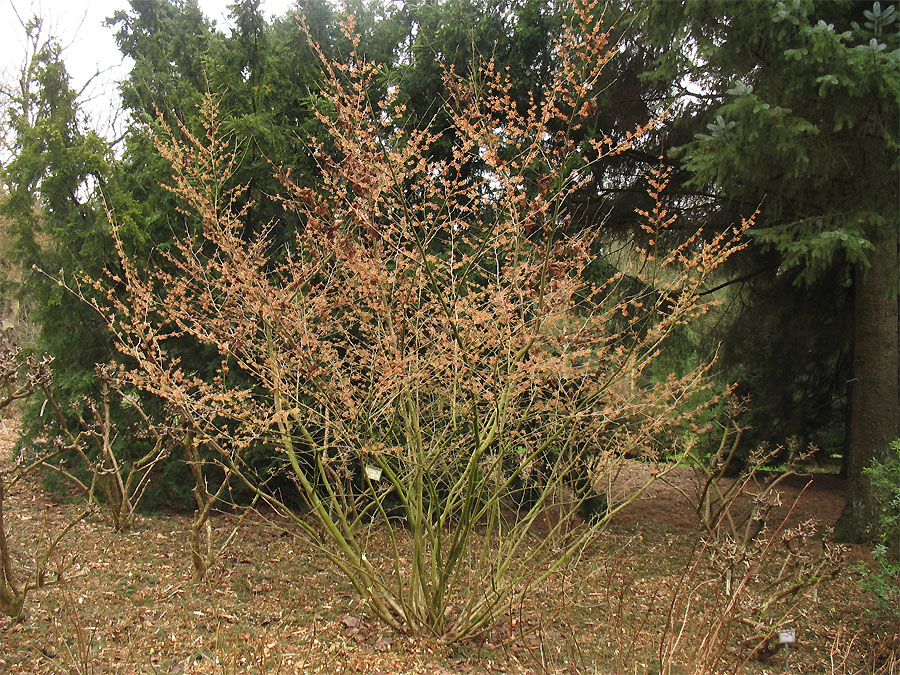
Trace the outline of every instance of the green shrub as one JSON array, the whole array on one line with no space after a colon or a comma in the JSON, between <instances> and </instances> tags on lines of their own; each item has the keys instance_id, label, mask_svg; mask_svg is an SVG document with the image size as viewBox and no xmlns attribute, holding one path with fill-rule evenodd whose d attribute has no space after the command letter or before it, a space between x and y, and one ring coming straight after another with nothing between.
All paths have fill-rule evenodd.
<instances>
[{"instance_id":1,"label":"green shrub","mask_svg":"<svg viewBox=\"0 0 900 675\"><path fill-rule=\"evenodd\" d=\"M864 586L874 592L882 609L900 616L900 438L891 443L891 450L884 462L874 462L864 471L872 481L878 505L878 512L875 525L876 544L873 554L876 563L874 568L866 571Z\"/></svg>"}]
</instances>

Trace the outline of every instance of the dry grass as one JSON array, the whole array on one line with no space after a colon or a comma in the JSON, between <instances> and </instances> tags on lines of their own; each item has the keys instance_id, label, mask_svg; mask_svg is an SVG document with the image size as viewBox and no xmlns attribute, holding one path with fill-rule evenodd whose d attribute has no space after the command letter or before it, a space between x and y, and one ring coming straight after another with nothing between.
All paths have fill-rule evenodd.
<instances>
[{"instance_id":1,"label":"dry grass","mask_svg":"<svg viewBox=\"0 0 900 675\"><path fill-rule=\"evenodd\" d=\"M0 673L334 673L577 672L582 673L655 672L656 646L669 594L690 552L695 532L688 513L673 490L660 485L617 520L595 550L586 551L572 567L539 589L493 633L476 642L450 647L389 632L370 619L346 580L298 541L258 522L246 527L204 585L192 584L188 542L191 519L185 515L157 515L140 518L134 531L118 535L98 521L82 521L65 541L55 564L67 574L63 586L36 591L28 600L28 619L21 624L0 620ZM795 618L800 642L791 655L793 673L899 672L889 653L897 647L896 627L870 613L874 603L858 585L852 565L847 573L821 587L817 600ZM12 545L19 552L63 523L78 506L59 504L32 482L18 487L8 504ZM808 491L797 515L832 520L842 507L839 482L824 478ZM784 672L782 651L766 662L750 662L747 672ZM16 434L16 426L7 419L2 441L4 456ZM232 521L221 514L214 523L224 532ZM702 632L702 605L697 606L695 628ZM865 560L868 551L858 546L852 555ZM731 650L725 659L738 663L741 654Z\"/></svg>"}]
</instances>

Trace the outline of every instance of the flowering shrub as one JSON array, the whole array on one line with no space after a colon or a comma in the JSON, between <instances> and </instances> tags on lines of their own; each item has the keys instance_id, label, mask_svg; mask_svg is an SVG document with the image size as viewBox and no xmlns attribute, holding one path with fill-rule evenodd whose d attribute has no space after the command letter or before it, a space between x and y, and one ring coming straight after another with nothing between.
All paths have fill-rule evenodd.
<instances>
[{"instance_id":1,"label":"flowering shrub","mask_svg":"<svg viewBox=\"0 0 900 675\"><path fill-rule=\"evenodd\" d=\"M557 77L522 111L508 98L506 76L485 59L471 75L445 72L445 106L452 128L407 128L396 88L382 85L380 68L353 51L340 63L320 54L325 80L315 111L330 133L309 143L322 173L316 185L294 185L288 168L276 167L285 191L276 198L303 223L295 238L279 247L266 229L248 237L242 219L248 207L241 187L229 183L237 161L233 141L219 126L214 96L205 103L206 135L166 128L155 143L174 171L169 189L179 197L191 226L154 268L133 264L120 244L121 271L95 283L107 300L95 303L132 366L120 372L125 381L165 400L195 445L214 451L225 468L280 511L348 577L373 614L397 630L435 635L453 642L489 628L519 595L567 562L624 504L609 505L586 524L574 517L602 477L616 471L627 457L656 459L655 439L690 423L707 405L678 405L710 391L706 366L644 386L637 385L672 331L707 311L703 288L720 264L739 248L740 226L707 242L700 232L674 249L658 253L653 240L675 220L660 203L668 172L662 167L648 177L656 208L639 215L650 244L635 247L630 274L643 291L619 292L626 271L598 282L585 279L601 223L574 231L570 197L587 182L590 165L622 151L658 120L634 131L622 145L606 140L578 141L579 122L595 108L603 67L614 54L595 4L574 4L570 24L555 48ZM296 513L241 461L246 449L262 443L275 448L309 512ZM220 361L215 377L200 378L201 367L180 360L177 345L187 337L214 349ZM456 140L449 159L432 159L429 149L446 133ZM546 538L535 536L535 523L553 512ZM373 530L385 534L388 548L373 545ZM344 28L357 46L350 19Z\"/></svg>"}]
</instances>

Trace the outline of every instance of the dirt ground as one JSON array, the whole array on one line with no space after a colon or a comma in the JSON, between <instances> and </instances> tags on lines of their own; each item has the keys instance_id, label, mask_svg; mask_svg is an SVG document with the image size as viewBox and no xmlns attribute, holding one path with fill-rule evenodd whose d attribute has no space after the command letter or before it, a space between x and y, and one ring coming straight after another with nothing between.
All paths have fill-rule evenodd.
<instances>
[{"instance_id":1,"label":"dirt ground","mask_svg":"<svg viewBox=\"0 0 900 675\"><path fill-rule=\"evenodd\" d=\"M783 517L790 513L789 524L804 520L811 519L823 527L831 527L840 515L846 500L846 481L833 474L815 473L788 476L779 486L783 505L776 510L777 515ZM696 488L697 480L693 471L688 467L674 467L666 475L651 486L637 502L624 510L621 517L627 522L652 521L678 528L692 527L696 522L696 515L678 488L688 492ZM613 486L613 495L625 493L636 485L647 480L652 470L650 466L634 463L629 465ZM863 552L867 547L860 547Z\"/></svg>"},{"instance_id":2,"label":"dirt ground","mask_svg":"<svg viewBox=\"0 0 900 675\"><path fill-rule=\"evenodd\" d=\"M597 548L571 569L533 593L519 615L482 640L456 646L390 633L368 616L348 582L299 541L257 524L244 528L203 585L192 584L187 543L190 514L142 516L133 531L117 535L96 518L79 522L63 541L52 567L64 573L64 584L34 591L28 599L28 617L22 624L0 618L0 675L51 673L120 673L187 674L364 672L369 673L641 673L658 672L656 612L666 607L660 600L678 583L681 560L690 553L698 520L677 487L689 492L694 480L692 471L679 466L616 517ZM872 613L873 602L859 584L858 562L871 559L868 547L855 546L844 573L822 585L814 603L799 608L792 619L802 634L790 671L806 673L873 673L899 675L897 626ZM13 489L6 503L6 525L13 551L26 569L35 543L65 526L79 507L47 496L35 479ZM832 475L818 474L785 480L779 514L790 514L788 526L811 518L824 528L834 523L844 505L844 482ZM742 665L728 651L719 672L784 673L783 656ZM649 467L633 463L609 488L613 497L648 477ZM9 463L8 451L19 433L14 419L0 427L0 461ZM229 532L233 521L221 515L215 523L220 538ZM711 619L698 611L697 624Z\"/></svg>"}]
</instances>

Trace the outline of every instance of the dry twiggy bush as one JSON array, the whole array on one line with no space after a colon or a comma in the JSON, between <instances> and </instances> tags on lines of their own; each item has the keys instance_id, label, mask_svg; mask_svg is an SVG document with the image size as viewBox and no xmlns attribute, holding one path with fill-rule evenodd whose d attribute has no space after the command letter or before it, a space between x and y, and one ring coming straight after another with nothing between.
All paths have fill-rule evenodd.
<instances>
[{"instance_id":1,"label":"dry twiggy bush","mask_svg":"<svg viewBox=\"0 0 900 675\"><path fill-rule=\"evenodd\" d=\"M152 423L137 397L124 395L112 385L109 368L99 367L96 376L101 385L100 395L95 399L85 398L70 406L69 417L57 400L49 380L43 382L40 387L47 403L54 412L60 432L53 444L62 451L56 454L66 460L71 456L78 457L89 478L86 483L68 469L67 464L48 461L42 463L43 467L59 473L83 492L88 502L96 506L97 511L112 528L118 532L129 530L133 526L138 507L151 482L154 469L169 457L173 442L167 430ZM140 456L126 462L115 446L116 438L124 431L113 423L110 413L113 396L117 403L132 408L144 423L141 429L152 436L153 444Z\"/></svg>"},{"instance_id":2,"label":"dry twiggy bush","mask_svg":"<svg viewBox=\"0 0 900 675\"><path fill-rule=\"evenodd\" d=\"M818 585L835 575L845 564L847 548L831 542L828 531L819 542L819 526L809 519L789 526L790 519L809 482L785 514L778 515L777 508L782 506L782 496L778 488L816 451L801 452L797 447L790 448L786 470L776 472L763 470L782 450L762 447L751 452L742 471L735 478L726 477L729 463L736 456L743 432L737 421L743 407L733 400L718 448L705 458L695 448L682 458L693 467L696 479L694 491L673 484L696 513L702 530L692 558L685 563L680 580L670 597L667 625L659 644L659 659L663 673L686 666L695 673L718 672L724 657L734 648L744 661L769 658L779 649L778 631L791 627L802 612L816 597Z\"/></svg>"},{"instance_id":3,"label":"dry twiggy bush","mask_svg":"<svg viewBox=\"0 0 900 675\"><path fill-rule=\"evenodd\" d=\"M56 549L63 538L77 523L90 514L98 514L117 531L130 529L140 501L146 492L154 467L168 457L171 440L161 432L161 427L152 424L136 399L119 396L141 414L155 442L144 455L129 462L118 456L114 446L114 438L118 432L110 418L110 386L106 369L101 368L98 374L103 384L99 401L82 400L86 414L75 405L71 407L72 422L55 397L50 357L27 356L4 334L0 334L0 414L14 403L35 396L43 396L42 414L46 407L54 411L59 427L59 434L49 442L38 443L23 449L0 466L0 612L15 618L22 616L26 597L30 590L61 581L61 571L54 575L48 570ZM8 540L3 510L5 497L11 489L34 472L54 471L62 475L69 486L84 494L85 507L57 533L50 533L40 542L29 542L25 547L31 560L30 569L24 564L17 566ZM71 470L73 460L79 461L88 478L86 483Z\"/></svg>"},{"instance_id":4,"label":"dry twiggy bush","mask_svg":"<svg viewBox=\"0 0 900 675\"><path fill-rule=\"evenodd\" d=\"M572 228L570 197L588 180L589 166L626 149L658 120L634 131L623 145L607 140L577 141L580 121L595 105L604 66L614 55L597 3L574 2L567 30L556 45L556 78L522 110L509 99L507 77L485 58L471 74L445 72L445 105L451 129L407 128L395 86L381 87L379 67L353 50L344 61L330 61L319 51L325 80L315 113L331 134L309 142L322 174L315 185L295 185L288 169L278 167L285 192L276 198L303 223L293 239L279 248L267 229L247 237L243 188L232 184L235 142L219 126L214 96L205 103L206 135L168 128L154 140L173 168L170 190L180 198L190 226L157 267L135 264L119 242L122 271L96 283L107 299L96 304L132 367L120 371L123 380L165 400L197 448L214 451L223 465L279 510L349 578L374 615L398 630L460 641L489 628L519 595L563 565L625 504L610 505L588 524L574 518L581 504L595 496L594 483L629 457L655 460L655 440L691 422L712 397L705 365L685 375L648 383L643 376L674 329L706 312L705 283L738 247L742 226L708 241L701 232L674 249L658 250L652 241L674 221L661 202L668 171L660 167L648 177L656 208L638 216L651 244L635 247L633 276L643 291L623 292L625 272L597 283L585 278L601 225ZM292 511L242 460L253 446L270 447L296 484L308 513ZM177 344L187 337L214 349L221 359L215 377L200 378L200 366L180 360ZM444 133L457 138L452 157L434 160L430 149ZM553 506L548 536L535 536L533 525ZM373 527L388 541L387 547L372 544ZM353 46L359 44L350 19L344 26Z\"/></svg>"},{"instance_id":5,"label":"dry twiggy bush","mask_svg":"<svg viewBox=\"0 0 900 675\"><path fill-rule=\"evenodd\" d=\"M54 447L27 457L23 455L0 462L0 613L15 619L23 619L27 596L32 590L60 582L62 573L59 569L55 575L49 571L51 561L60 542L73 527L92 511L90 504L56 533L49 533L43 541L19 543L24 550L21 557L16 556L10 542L4 510L6 496L17 484L70 449L64 445ZM0 334L0 414L14 402L28 398L37 390L49 390L51 378L48 358L24 357L20 349L9 341L5 334Z\"/></svg>"}]
</instances>

